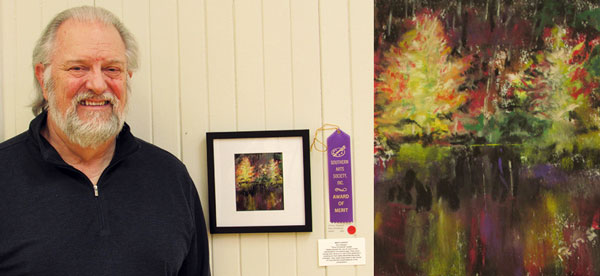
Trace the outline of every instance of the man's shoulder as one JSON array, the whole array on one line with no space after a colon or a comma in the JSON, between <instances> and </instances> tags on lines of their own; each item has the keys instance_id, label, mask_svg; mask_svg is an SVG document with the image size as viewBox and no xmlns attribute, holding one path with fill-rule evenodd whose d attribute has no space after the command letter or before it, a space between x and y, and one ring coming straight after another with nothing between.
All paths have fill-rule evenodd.
<instances>
[{"instance_id":1,"label":"man's shoulder","mask_svg":"<svg viewBox=\"0 0 600 276\"><path fill-rule=\"evenodd\" d=\"M27 141L27 136L28 138L27 132L24 132L7 140L1 143L0 144L0 155L1 153L9 151L9 150L22 145Z\"/></svg>"},{"instance_id":2,"label":"man's shoulder","mask_svg":"<svg viewBox=\"0 0 600 276\"><path fill-rule=\"evenodd\" d=\"M135 138L140 145L140 150L137 152L140 154L140 158L147 160L151 160L151 161L160 163L164 165L167 164L174 165L178 167L184 167L183 163L174 155L166 150L163 149L155 145L138 138Z\"/></svg>"},{"instance_id":3,"label":"man's shoulder","mask_svg":"<svg viewBox=\"0 0 600 276\"><path fill-rule=\"evenodd\" d=\"M187 168L182 161L168 151L150 143L137 138L136 139L139 144L139 148L128 160L131 169L144 172L144 177L150 178L154 182L156 181L164 183L165 181L173 184L178 183L185 184L178 187L187 189L191 179ZM175 187L178 185L166 185L171 187ZM176 178L180 181L175 181Z\"/></svg>"},{"instance_id":4,"label":"man's shoulder","mask_svg":"<svg viewBox=\"0 0 600 276\"><path fill-rule=\"evenodd\" d=\"M30 155L29 153L31 149L31 145L32 144L28 143L29 139L27 133L22 133L7 140L1 143L0 144L0 171L7 172L8 167L12 168L24 162L28 162L32 159L29 159Z\"/></svg>"}]
</instances>

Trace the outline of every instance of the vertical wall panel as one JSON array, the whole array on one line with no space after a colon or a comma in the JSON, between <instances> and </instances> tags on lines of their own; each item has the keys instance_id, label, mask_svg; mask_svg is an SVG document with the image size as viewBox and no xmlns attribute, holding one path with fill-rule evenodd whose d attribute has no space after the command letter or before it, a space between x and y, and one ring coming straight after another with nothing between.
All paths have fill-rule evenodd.
<instances>
[{"instance_id":1,"label":"vertical wall panel","mask_svg":"<svg viewBox=\"0 0 600 276\"><path fill-rule=\"evenodd\" d=\"M238 276L242 275L240 264L240 234L220 234L218 235L213 235L212 240L213 244L212 247L213 251L212 252L213 260L212 267L213 275L227 275Z\"/></svg>"},{"instance_id":2,"label":"vertical wall panel","mask_svg":"<svg viewBox=\"0 0 600 276\"><path fill-rule=\"evenodd\" d=\"M4 69L3 62L4 58L3 56L4 50L3 37L4 35L2 31L3 31L3 27L4 23L0 19L0 107L3 107L4 103L3 92L4 88L3 81L3 73ZM4 112L0 112L0 141L4 141ZM5 1L0 1L0 15L4 15L2 14L3 8L3 2Z\"/></svg>"},{"instance_id":3,"label":"vertical wall panel","mask_svg":"<svg viewBox=\"0 0 600 276\"><path fill-rule=\"evenodd\" d=\"M264 51L265 69L265 94L266 118L267 128L272 129L286 129L293 127L293 106L292 83L291 46L290 21L290 9L288 1L272 0L263 0Z\"/></svg>"},{"instance_id":4,"label":"vertical wall panel","mask_svg":"<svg viewBox=\"0 0 600 276\"><path fill-rule=\"evenodd\" d=\"M321 115L320 49L319 26L319 9L317 0L308 1L300 0L292 0L290 3L291 9L292 49L294 105L295 128L311 128L311 138L313 133L322 123ZM311 152L311 168L313 233L301 233L297 234L298 252L298 275L325 275L325 268L318 266L318 260L314 255L317 250L317 239L325 237L325 227L323 171L323 154L316 152Z\"/></svg>"},{"instance_id":5,"label":"vertical wall panel","mask_svg":"<svg viewBox=\"0 0 600 276\"><path fill-rule=\"evenodd\" d=\"M68 0L43 0L42 3L42 27L46 27L45 26L55 15L69 7L68 2Z\"/></svg>"},{"instance_id":6,"label":"vertical wall panel","mask_svg":"<svg viewBox=\"0 0 600 276\"><path fill-rule=\"evenodd\" d=\"M3 36L4 36L2 32L3 30L2 26L4 25L1 19L0 20L0 107L3 107L3 92L4 88L2 84L3 82L3 71L4 69L2 64L4 59L3 56ZM3 112L0 111L0 141L4 141L4 124L3 120L4 116ZM0 1L0 15L4 15L2 13L3 1Z\"/></svg>"},{"instance_id":7,"label":"vertical wall panel","mask_svg":"<svg viewBox=\"0 0 600 276\"><path fill-rule=\"evenodd\" d=\"M294 109L293 104L291 52L290 9L288 1L268 0L263 0L262 8L263 20L263 30L265 89L265 120L267 129L292 129L294 124L293 119ZM292 233L283 233L279 234L269 234L269 275L297 275L296 269L297 265L296 234Z\"/></svg>"},{"instance_id":8,"label":"vertical wall panel","mask_svg":"<svg viewBox=\"0 0 600 276\"><path fill-rule=\"evenodd\" d=\"M16 106L17 88L17 80L16 76L25 72L19 72L16 66L17 58L16 54L18 45L17 40L17 25L16 0L5 0L3 3L2 20L4 21L3 28L4 41L3 44L5 51L3 51L4 58L3 65L4 80L3 85L4 100L3 104L5 125L4 123L4 134L7 139L17 134L16 115L17 105Z\"/></svg>"},{"instance_id":9,"label":"vertical wall panel","mask_svg":"<svg viewBox=\"0 0 600 276\"><path fill-rule=\"evenodd\" d=\"M190 0L179 0L179 31L180 73L182 128L182 160L186 165L199 193L205 217L208 221L208 202L206 162L206 144L205 133L209 130L208 93L206 59L206 44L205 5L204 1Z\"/></svg>"},{"instance_id":10,"label":"vertical wall panel","mask_svg":"<svg viewBox=\"0 0 600 276\"><path fill-rule=\"evenodd\" d=\"M374 255L373 240L374 218L374 197L373 142L372 131L374 127L373 114L374 110L373 97L373 84L374 66L369 66L373 61L374 48L372 39L374 27L373 12L369 13L364 12L374 10L373 1L348 1L349 5L351 75L353 134L353 158L354 194L357 195L355 206L361 206L356 209L356 236L365 238L367 265L357 266L357 275L371 275L374 271Z\"/></svg>"},{"instance_id":11,"label":"vertical wall panel","mask_svg":"<svg viewBox=\"0 0 600 276\"><path fill-rule=\"evenodd\" d=\"M268 268L269 270L268 241L267 234L259 233L253 233L249 234L241 234L240 240L241 262L241 276L265 275L269 275Z\"/></svg>"},{"instance_id":12,"label":"vertical wall panel","mask_svg":"<svg viewBox=\"0 0 600 276\"><path fill-rule=\"evenodd\" d=\"M2 32L2 38L0 42L2 49L0 52L1 57L0 70L1 77L0 78L0 87L2 99L0 106L3 110L0 110L2 122L2 132L0 138L3 141L11 137L16 133L15 123L15 107L14 102L16 85L15 80L16 73L14 69L15 63L15 58L14 53L16 49L16 34L15 30L16 26L15 21L16 21L15 0L2 0L0 8L0 29Z\"/></svg>"},{"instance_id":13,"label":"vertical wall panel","mask_svg":"<svg viewBox=\"0 0 600 276\"><path fill-rule=\"evenodd\" d=\"M176 156L180 157L180 119L179 96L179 63L177 20L177 5L176 0L171 0L167 1L150 1L150 51L152 94L152 106L153 142Z\"/></svg>"},{"instance_id":14,"label":"vertical wall panel","mask_svg":"<svg viewBox=\"0 0 600 276\"><path fill-rule=\"evenodd\" d=\"M320 2L321 42L321 70L323 97L323 122L337 124L341 129L350 135L353 135L352 108L352 96L350 86L348 20L348 1L336 0ZM332 266L327 268L328 276L347 275L355 273L355 268L351 266ZM346 238L347 234L338 232L330 233L326 233L326 238ZM351 137L352 145L351 144L352 151L356 149L356 144L355 137ZM322 170L327 173L327 166L325 165ZM355 176L353 173L353 184L355 184ZM324 204L328 205L327 199ZM353 202L356 203L356 197ZM326 218L328 222L330 218ZM328 191L326 188L326 195Z\"/></svg>"},{"instance_id":15,"label":"vertical wall panel","mask_svg":"<svg viewBox=\"0 0 600 276\"><path fill-rule=\"evenodd\" d=\"M123 2L123 22L133 34L137 40L139 49L138 56L139 67L130 80L131 86L131 90L129 93L129 103L127 121L130 126L133 134L142 139L149 142L153 142L152 111L152 95L150 47L150 9L148 0L140 0L134 1L128 0Z\"/></svg>"},{"instance_id":16,"label":"vertical wall panel","mask_svg":"<svg viewBox=\"0 0 600 276\"><path fill-rule=\"evenodd\" d=\"M321 41L321 70L323 117L323 122L337 125L348 134L352 135L352 115L351 111L352 103L350 84L348 24L347 2L340 0L333 0L331 1L320 1L320 7L321 29L320 37ZM331 131L328 131L325 136L331 135ZM327 172L327 165L322 169ZM333 237L328 235L329 239Z\"/></svg>"},{"instance_id":17,"label":"vertical wall panel","mask_svg":"<svg viewBox=\"0 0 600 276\"><path fill-rule=\"evenodd\" d=\"M293 102L294 106L294 128L309 128L312 136L321 123L320 53L319 24L319 13L318 0L290 0L292 64ZM325 276L325 268L318 266L317 249L317 239L325 237L325 227L323 171L323 154L316 152L310 152L311 168L312 219L313 227L313 233L297 233L297 275Z\"/></svg>"},{"instance_id":18,"label":"vertical wall panel","mask_svg":"<svg viewBox=\"0 0 600 276\"><path fill-rule=\"evenodd\" d=\"M230 131L235 129L236 124L235 73L233 21L233 0L206 0L207 47L209 107L209 121L210 131ZM213 269L214 275L226 275L237 276L241 275L239 235L235 234L212 235L212 243Z\"/></svg>"},{"instance_id":19,"label":"vertical wall panel","mask_svg":"<svg viewBox=\"0 0 600 276\"><path fill-rule=\"evenodd\" d=\"M264 129L265 125L264 108L265 110L264 93L264 85L263 44L261 0L248 0L244 1L234 1L235 31L236 82L237 108L237 114L238 130L256 130Z\"/></svg>"},{"instance_id":20,"label":"vertical wall panel","mask_svg":"<svg viewBox=\"0 0 600 276\"><path fill-rule=\"evenodd\" d=\"M297 275L297 245L296 234L292 233L269 233L268 253L269 257L269 275L275 276L276 275L287 275L292 276Z\"/></svg>"},{"instance_id":21,"label":"vertical wall panel","mask_svg":"<svg viewBox=\"0 0 600 276\"><path fill-rule=\"evenodd\" d=\"M265 130L265 111L263 47L261 0L248 0L246 1L234 1L235 35L236 78L237 104L237 130ZM242 234L240 239L241 257L241 267L242 275L268 275L268 234Z\"/></svg>"},{"instance_id":22,"label":"vertical wall panel","mask_svg":"<svg viewBox=\"0 0 600 276\"><path fill-rule=\"evenodd\" d=\"M94 4L95 6L104 8L109 10L112 12L122 20L123 18L123 0L94 0Z\"/></svg>"},{"instance_id":23,"label":"vertical wall panel","mask_svg":"<svg viewBox=\"0 0 600 276\"><path fill-rule=\"evenodd\" d=\"M34 94L32 60L31 58L34 45L41 31L41 17L42 13L41 8L41 2L33 0L21 0L16 2L16 24L17 28L16 37L16 54L15 67L17 73L15 77L16 81L16 93L14 101L15 109L15 118L16 134L26 130L33 115L29 106L34 98Z\"/></svg>"},{"instance_id":24,"label":"vertical wall panel","mask_svg":"<svg viewBox=\"0 0 600 276\"><path fill-rule=\"evenodd\" d=\"M233 24L234 20L233 15L233 0L207 0L206 18L207 26L207 44L209 99L210 131L228 131L235 130L236 123L236 119L235 76L235 58Z\"/></svg>"},{"instance_id":25,"label":"vertical wall panel","mask_svg":"<svg viewBox=\"0 0 600 276\"><path fill-rule=\"evenodd\" d=\"M74 7L86 5L89 6L93 6L94 4L94 0L68 0L68 3L69 7Z\"/></svg>"}]
</instances>

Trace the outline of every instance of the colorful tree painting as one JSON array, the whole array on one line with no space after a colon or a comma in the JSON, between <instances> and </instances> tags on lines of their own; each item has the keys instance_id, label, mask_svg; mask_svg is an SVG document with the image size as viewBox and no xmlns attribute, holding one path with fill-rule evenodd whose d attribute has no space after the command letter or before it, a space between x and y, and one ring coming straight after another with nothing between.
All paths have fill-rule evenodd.
<instances>
[{"instance_id":1,"label":"colorful tree painting","mask_svg":"<svg viewBox=\"0 0 600 276\"><path fill-rule=\"evenodd\" d=\"M600 275L600 3L583 0L570 1L536 0L513 1L501 0L473 1L411 1L375 0L375 15L375 275Z\"/></svg>"},{"instance_id":2,"label":"colorful tree painting","mask_svg":"<svg viewBox=\"0 0 600 276\"><path fill-rule=\"evenodd\" d=\"M235 165L236 211L278 210L283 210L284 206L283 193L283 170L282 153L252 153L250 154L235 154Z\"/></svg>"}]
</instances>

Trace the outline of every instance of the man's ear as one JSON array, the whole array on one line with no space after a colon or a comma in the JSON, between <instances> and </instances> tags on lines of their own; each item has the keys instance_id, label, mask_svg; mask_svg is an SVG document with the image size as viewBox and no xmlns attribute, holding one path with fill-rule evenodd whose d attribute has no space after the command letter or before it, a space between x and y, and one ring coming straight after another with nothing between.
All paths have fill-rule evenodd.
<instances>
[{"instance_id":1,"label":"man's ear","mask_svg":"<svg viewBox=\"0 0 600 276\"><path fill-rule=\"evenodd\" d=\"M132 71L128 71L128 74L129 78L132 78L133 72Z\"/></svg>"},{"instance_id":2,"label":"man's ear","mask_svg":"<svg viewBox=\"0 0 600 276\"><path fill-rule=\"evenodd\" d=\"M37 81L41 88L42 89L44 98L47 100L47 92L45 88L44 79L44 75L45 67L43 64L39 63L35 65L34 70Z\"/></svg>"}]
</instances>

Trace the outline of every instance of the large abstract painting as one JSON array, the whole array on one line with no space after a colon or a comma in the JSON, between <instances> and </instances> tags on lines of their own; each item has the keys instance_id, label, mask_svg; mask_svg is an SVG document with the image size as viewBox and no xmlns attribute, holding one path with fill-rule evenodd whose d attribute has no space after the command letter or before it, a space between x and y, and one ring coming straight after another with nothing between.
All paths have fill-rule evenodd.
<instances>
[{"instance_id":1,"label":"large abstract painting","mask_svg":"<svg viewBox=\"0 0 600 276\"><path fill-rule=\"evenodd\" d=\"M375 0L375 7L375 213L375 275L600 275L600 3L594 0L516 0L461 1Z\"/></svg>"}]
</instances>

